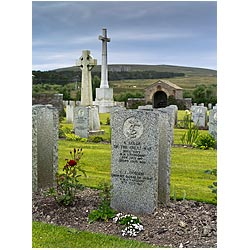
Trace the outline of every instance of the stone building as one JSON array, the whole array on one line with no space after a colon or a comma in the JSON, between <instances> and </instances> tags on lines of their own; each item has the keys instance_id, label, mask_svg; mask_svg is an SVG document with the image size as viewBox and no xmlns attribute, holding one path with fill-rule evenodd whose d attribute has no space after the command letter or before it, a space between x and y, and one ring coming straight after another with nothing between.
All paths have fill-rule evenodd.
<instances>
[{"instance_id":1,"label":"stone building","mask_svg":"<svg viewBox=\"0 0 250 250\"><path fill-rule=\"evenodd\" d=\"M146 104L148 104L152 103L153 108L159 108L168 106L168 100L170 96L174 97L174 99L179 100L183 100L183 89L175 84L168 81L158 80L158 81L154 83L146 88L145 89L145 100Z\"/></svg>"}]
</instances>

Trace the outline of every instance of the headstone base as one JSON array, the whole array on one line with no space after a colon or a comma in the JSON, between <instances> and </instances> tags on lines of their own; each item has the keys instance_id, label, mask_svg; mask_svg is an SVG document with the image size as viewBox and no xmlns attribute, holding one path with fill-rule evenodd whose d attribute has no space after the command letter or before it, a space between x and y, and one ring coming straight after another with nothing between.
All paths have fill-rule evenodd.
<instances>
[{"instance_id":1,"label":"headstone base","mask_svg":"<svg viewBox=\"0 0 250 250\"><path fill-rule=\"evenodd\" d=\"M113 89L111 88L96 88L96 98L94 102L93 103L99 107L99 113L110 113L113 106L114 106L113 95Z\"/></svg>"}]
</instances>

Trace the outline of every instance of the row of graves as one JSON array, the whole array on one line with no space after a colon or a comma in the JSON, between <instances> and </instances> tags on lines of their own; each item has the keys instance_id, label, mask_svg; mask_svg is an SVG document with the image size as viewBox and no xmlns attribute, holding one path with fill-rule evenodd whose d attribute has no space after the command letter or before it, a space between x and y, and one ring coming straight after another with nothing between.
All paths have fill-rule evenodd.
<instances>
[{"instance_id":1,"label":"row of graves","mask_svg":"<svg viewBox=\"0 0 250 250\"><path fill-rule=\"evenodd\" d=\"M111 142L112 154L111 167L112 197L111 206L118 211L141 214L144 213L152 213L160 202L162 204L168 204L170 197L170 162L171 158L170 151L173 141L174 129L178 120L178 108L174 105L156 109L149 105L145 105L133 110L117 106L113 107L110 114L111 118ZM57 109L51 105L33 105L32 110L32 119L33 123L32 130L32 186L33 192L53 186L55 182L55 175L58 170L58 130L59 122ZM96 118L90 119L90 113L97 114L88 107L76 106L74 111L75 115L74 124L75 133L84 138L88 137L88 133L91 121L99 119L98 113ZM206 127L207 111L205 106L192 106L191 110L194 123L201 127ZM209 113L209 131L216 138L217 132L217 105ZM92 124L93 129L97 124Z\"/></svg>"}]
</instances>

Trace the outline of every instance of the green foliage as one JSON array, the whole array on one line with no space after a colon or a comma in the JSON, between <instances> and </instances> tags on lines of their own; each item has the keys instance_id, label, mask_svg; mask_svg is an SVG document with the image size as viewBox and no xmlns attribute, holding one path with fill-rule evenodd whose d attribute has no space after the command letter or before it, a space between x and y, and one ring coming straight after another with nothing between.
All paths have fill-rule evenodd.
<instances>
[{"instance_id":1,"label":"green foliage","mask_svg":"<svg viewBox=\"0 0 250 250\"><path fill-rule=\"evenodd\" d=\"M107 221L115 216L116 212L115 210L110 207L111 196L110 193L111 188L110 184L106 182L102 182L99 186L100 191L99 196L101 200L101 202L97 210L95 210L91 211L88 217L89 221L89 223L93 223L93 222L98 220Z\"/></svg>"},{"instance_id":2,"label":"green foliage","mask_svg":"<svg viewBox=\"0 0 250 250\"><path fill-rule=\"evenodd\" d=\"M128 98L143 98L144 96L144 94L139 92L134 92L136 93L129 91L131 92L125 92L121 93L118 95L117 95L114 97L115 101L123 102L127 102Z\"/></svg>"},{"instance_id":3,"label":"green foliage","mask_svg":"<svg viewBox=\"0 0 250 250\"><path fill-rule=\"evenodd\" d=\"M107 117L106 121L106 125L110 125L110 117Z\"/></svg>"},{"instance_id":4,"label":"green foliage","mask_svg":"<svg viewBox=\"0 0 250 250\"><path fill-rule=\"evenodd\" d=\"M81 137L71 133L65 133L66 140L71 141L75 141L86 142L89 140L86 138L81 138Z\"/></svg>"},{"instance_id":5,"label":"green foliage","mask_svg":"<svg viewBox=\"0 0 250 250\"><path fill-rule=\"evenodd\" d=\"M93 137L89 137L88 141L91 142L95 143L99 143L103 141L103 138L99 136L95 136Z\"/></svg>"},{"instance_id":6,"label":"green foliage","mask_svg":"<svg viewBox=\"0 0 250 250\"><path fill-rule=\"evenodd\" d=\"M184 117L183 122L183 126L187 126L187 132L186 130L181 138L182 144L193 145L197 139L199 135L199 131L198 127L192 124L191 115L191 113L187 111L185 116Z\"/></svg>"},{"instance_id":7,"label":"green foliage","mask_svg":"<svg viewBox=\"0 0 250 250\"><path fill-rule=\"evenodd\" d=\"M192 122L191 117L191 112L189 110L185 110L185 112L182 118L178 123L178 128L184 128L186 129L190 127L190 123Z\"/></svg>"},{"instance_id":8,"label":"green foliage","mask_svg":"<svg viewBox=\"0 0 250 250\"><path fill-rule=\"evenodd\" d=\"M211 189L212 193L215 194L215 199L217 199L217 181L216 181L211 184L213 185L209 185L208 188ZM217 176L217 169L211 169L213 170L209 170L203 171L207 174L208 174L212 175Z\"/></svg>"},{"instance_id":9,"label":"green foliage","mask_svg":"<svg viewBox=\"0 0 250 250\"><path fill-rule=\"evenodd\" d=\"M197 85L193 91L193 102L200 103L205 103L206 105L209 103L216 104L217 102L217 96L216 98L217 93L216 88L216 84L215 86L213 85L207 86L203 84L201 85Z\"/></svg>"},{"instance_id":10,"label":"green foliage","mask_svg":"<svg viewBox=\"0 0 250 250\"><path fill-rule=\"evenodd\" d=\"M100 81L101 81L99 76L95 75L94 76L92 79L92 96L94 101L96 97L96 88L99 88L100 86Z\"/></svg>"},{"instance_id":11,"label":"green foliage","mask_svg":"<svg viewBox=\"0 0 250 250\"><path fill-rule=\"evenodd\" d=\"M81 175L78 174L78 171L83 173L86 176L85 170L82 169L79 163L80 160L83 154L82 149L77 149L76 151L75 147L73 151L74 152L70 151L71 159L66 159L66 163L64 167L63 168L64 173L60 174L56 173L56 190L54 187L49 189L48 193L46 193L50 196L53 196L58 203L67 206L72 204L75 198L75 197L77 190L83 190L84 186L80 183L78 179Z\"/></svg>"},{"instance_id":12,"label":"green foliage","mask_svg":"<svg viewBox=\"0 0 250 250\"><path fill-rule=\"evenodd\" d=\"M66 138L66 134L70 135L71 133L71 129L67 127L62 126L61 122L59 128L59 138Z\"/></svg>"},{"instance_id":13,"label":"green foliage","mask_svg":"<svg viewBox=\"0 0 250 250\"><path fill-rule=\"evenodd\" d=\"M199 148L202 149L206 150L207 149L215 149L216 147L216 141L212 135L210 134L202 134L204 135L200 135L196 141L194 145L194 146Z\"/></svg>"}]
</instances>

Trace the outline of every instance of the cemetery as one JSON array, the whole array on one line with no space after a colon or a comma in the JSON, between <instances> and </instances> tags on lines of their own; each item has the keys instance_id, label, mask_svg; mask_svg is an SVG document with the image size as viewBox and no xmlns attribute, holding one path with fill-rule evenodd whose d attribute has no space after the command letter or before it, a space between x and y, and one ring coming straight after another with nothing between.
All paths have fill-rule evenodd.
<instances>
[{"instance_id":1,"label":"cemetery","mask_svg":"<svg viewBox=\"0 0 250 250\"><path fill-rule=\"evenodd\" d=\"M217 112L217 106L192 103L190 99L185 101L189 104L187 110L180 110L177 105L169 105L168 100L172 92L178 99L183 99L182 88L173 83L160 80L146 88L146 103L133 110L113 100L113 88L109 88L107 65L107 42L112 41L107 36L107 30L103 29L102 35L98 37L102 44L102 76L100 88L96 88L96 98L93 102L92 91L92 69L98 64L89 50L83 50L76 64L82 72L81 87L81 101L64 101L56 96L56 105L49 99L46 104L45 97L33 103L32 110L32 191L33 247L79 247L105 247L143 248L162 247L179 248L217 247ZM57 106L64 107L65 116L59 116L60 111Z\"/></svg>"}]
</instances>

